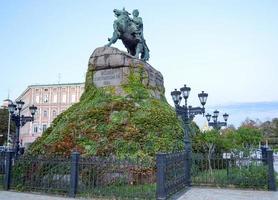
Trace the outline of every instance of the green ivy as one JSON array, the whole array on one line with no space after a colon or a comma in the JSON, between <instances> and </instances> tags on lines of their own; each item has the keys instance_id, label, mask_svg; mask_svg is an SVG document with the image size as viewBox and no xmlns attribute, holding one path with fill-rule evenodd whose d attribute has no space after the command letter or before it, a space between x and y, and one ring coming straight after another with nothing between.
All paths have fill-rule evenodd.
<instances>
[{"instance_id":1,"label":"green ivy","mask_svg":"<svg viewBox=\"0 0 278 200\"><path fill-rule=\"evenodd\" d=\"M93 74L92 66L86 76L86 88L79 102L75 104L57 117L43 135L34 142L28 149L28 153L33 154L43 154L50 155L56 153L69 155L73 148L77 148L82 154L91 155L114 155L118 157L124 157L128 155L135 158L153 158L157 152L167 152L183 149L183 133L180 121L176 116L174 109L167 103L164 96L160 100L152 97L150 93L150 89L144 84L145 75L142 67L135 69L131 67L127 83L122 86L127 96L115 95L114 88L97 88L91 83Z\"/></svg>"}]
</instances>

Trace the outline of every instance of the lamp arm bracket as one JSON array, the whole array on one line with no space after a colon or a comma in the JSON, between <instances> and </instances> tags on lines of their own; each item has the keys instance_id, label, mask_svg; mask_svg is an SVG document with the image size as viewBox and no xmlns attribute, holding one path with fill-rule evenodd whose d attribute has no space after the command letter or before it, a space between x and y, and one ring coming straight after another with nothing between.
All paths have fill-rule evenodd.
<instances>
[{"instance_id":1,"label":"lamp arm bracket","mask_svg":"<svg viewBox=\"0 0 278 200\"><path fill-rule=\"evenodd\" d=\"M22 115L21 118L21 126L23 126L28 122L30 122L34 120L34 118L30 116L26 116Z\"/></svg>"},{"instance_id":2,"label":"lamp arm bracket","mask_svg":"<svg viewBox=\"0 0 278 200\"><path fill-rule=\"evenodd\" d=\"M205 108L197 107L189 107L189 115L196 115L205 113Z\"/></svg>"}]
</instances>

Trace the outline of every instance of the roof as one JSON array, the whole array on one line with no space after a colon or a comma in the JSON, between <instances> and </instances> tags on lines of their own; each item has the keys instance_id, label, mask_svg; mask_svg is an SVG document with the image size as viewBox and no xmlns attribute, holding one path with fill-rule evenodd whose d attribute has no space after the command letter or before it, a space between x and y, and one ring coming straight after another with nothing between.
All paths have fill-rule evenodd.
<instances>
[{"instance_id":1,"label":"roof","mask_svg":"<svg viewBox=\"0 0 278 200\"><path fill-rule=\"evenodd\" d=\"M58 86L62 86L77 85L83 85L86 83L63 83L59 84L40 84L30 85L27 87L45 87Z\"/></svg>"},{"instance_id":2,"label":"roof","mask_svg":"<svg viewBox=\"0 0 278 200\"><path fill-rule=\"evenodd\" d=\"M57 87L61 86L59 87L66 86L72 86L83 85L86 83L62 83L58 84L40 84L30 85L20 94L22 95L18 95L20 96L15 99L17 100L21 99L21 97L25 95L25 94L30 88L41 87Z\"/></svg>"}]
</instances>

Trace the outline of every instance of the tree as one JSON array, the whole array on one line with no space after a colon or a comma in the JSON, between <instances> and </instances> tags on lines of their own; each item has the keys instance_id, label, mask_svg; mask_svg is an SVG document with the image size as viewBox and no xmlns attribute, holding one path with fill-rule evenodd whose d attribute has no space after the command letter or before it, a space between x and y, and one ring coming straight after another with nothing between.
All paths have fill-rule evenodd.
<instances>
[{"instance_id":1,"label":"tree","mask_svg":"<svg viewBox=\"0 0 278 200\"><path fill-rule=\"evenodd\" d=\"M208 165L211 172L212 172L211 159L213 154L221 154L225 152L230 152L236 155L240 152L244 152L249 153L257 146L262 139L262 133L259 128L255 126L251 123L252 124L244 124L236 130L233 127L221 130L221 132L214 129L212 130L203 132L196 135L192 137L193 144L193 148L194 152L205 153L207 156Z\"/></svg>"},{"instance_id":2,"label":"tree","mask_svg":"<svg viewBox=\"0 0 278 200\"><path fill-rule=\"evenodd\" d=\"M193 137L196 135L200 134L201 132L199 126L193 121L191 121L190 126L190 136Z\"/></svg>"},{"instance_id":3,"label":"tree","mask_svg":"<svg viewBox=\"0 0 278 200\"><path fill-rule=\"evenodd\" d=\"M264 140L262 141L266 141L267 140L272 148L278 147L278 118L275 118L271 120L273 121L267 121L261 124L260 127L259 127L262 132Z\"/></svg>"},{"instance_id":4,"label":"tree","mask_svg":"<svg viewBox=\"0 0 278 200\"><path fill-rule=\"evenodd\" d=\"M261 124L262 123L259 119L253 120L249 118L246 118L245 121L242 122L240 127L259 127Z\"/></svg>"},{"instance_id":5,"label":"tree","mask_svg":"<svg viewBox=\"0 0 278 200\"><path fill-rule=\"evenodd\" d=\"M254 147L258 146L259 142L261 142L263 137L262 138L262 133L260 129L256 127L245 126L240 126L236 132L238 135L238 144L242 146L243 149L249 149L249 150L254 148Z\"/></svg>"},{"instance_id":6,"label":"tree","mask_svg":"<svg viewBox=\"0 0 278 200\"><path fill-rule=\"evenodd\" d=\"M211 158L215 150L216 146L220 144L221 140L221 138L219 133L220 132L214 129L212 130L206 131L201 134L196 135L194 138L194 144L197 145L203 149L207 154L207 159L210 172L212 173L211 160Z\"/></svg>"},{"instance_id":7,"label":"tree","mask_svg":"<svg viewBox=\"0 0 278 200\"><path fill-rule=\"evenodd\" d=\"M218 150L222 153L223 152L237 152L239 148L239 138L236 129L232 127L233 128L227 128L222 131L221 139L222 139L221 143L221 147L218 147L222 149Z\"/></svg>"},{"instance_id":8,"label":"tree","mask_svg":"<svg viewBox=\"0 0 278 200\"><path fill-rule=\"evenodd\" d=\"M8 127L9 114L8 109L4 108L1 108L0 111L0 146L4 145L6 142L7 141ZM15 132L15 125L11 120L11 127L10 132L13 133Z\"/></svg>"}]
</instances>

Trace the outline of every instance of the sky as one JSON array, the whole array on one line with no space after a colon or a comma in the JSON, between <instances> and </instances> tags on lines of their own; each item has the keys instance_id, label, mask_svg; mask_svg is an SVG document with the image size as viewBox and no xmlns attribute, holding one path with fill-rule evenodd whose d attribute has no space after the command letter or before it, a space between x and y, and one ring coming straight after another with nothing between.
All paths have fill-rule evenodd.
<instances>
[{"instance_id":1,"label":"sky","mask_svg":"<svg viewBox=\"0 0 278 200\"><path fill-rule=\"evenodd\" d=\"M232 123L239 124L241 120L249 116L264 119L268 119L275 116L274 110L278 109L278 77L278 1L274 0L209 0L179 1L147 0L133 1L55 0L16 0L10 1L1 0L0 7L0 102L9 96L13 100L24 91L28 85L57 83L84 82L84 76L87 69L88 59L96 47L104 46L107 42L107 38L112 36L114 16L112 12L114 8L120 9L124 7L130 12L134 9L139 9L144 25L144 36L150 51L150 58L149 63L163 74L166 98L172 104L170 93L175 88L179 88L186 84L192 88L188 103L199 107L197 94L203 90L209 94L207 105L209 111L218 108L235 114ZM266 111L269 107L253 109L254 103L260 105L271 103L277 106L270 112ZM243 105L246 110L234 110L234 105ZM119 40L114 46L125 51L123 46Z\"/></svg>"}]
</instances>

